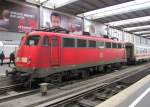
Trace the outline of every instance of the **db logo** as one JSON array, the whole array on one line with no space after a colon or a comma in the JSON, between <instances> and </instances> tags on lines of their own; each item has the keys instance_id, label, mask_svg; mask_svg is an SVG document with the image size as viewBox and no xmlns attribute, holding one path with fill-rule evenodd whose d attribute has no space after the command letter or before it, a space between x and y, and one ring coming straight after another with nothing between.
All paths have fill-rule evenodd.
<instances>
[{"instance_id":1,"label":"db logo","mask_svg":"<svg viewBox=\"0 0 150 107\"><path fill-rule=\"evenodd\" d=\"M99 56L101 58L103 58L103 53L100 53Z\"/></svg>"}]
</instances>

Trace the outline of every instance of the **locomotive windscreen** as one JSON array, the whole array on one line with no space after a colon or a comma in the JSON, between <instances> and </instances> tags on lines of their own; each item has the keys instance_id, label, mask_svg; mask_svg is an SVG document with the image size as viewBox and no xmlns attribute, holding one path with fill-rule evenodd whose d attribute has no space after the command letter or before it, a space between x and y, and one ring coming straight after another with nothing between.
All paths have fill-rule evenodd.
<instances>
[{"instance_id":1,"label":"locomotive windscreen","mask_svg":"<svg viewBox=\"0 0 150 107\"><path fill-rule=\"evenodd\" d=\"M34 46L38 45L40 38L41 37L37 35L33 35L28 37L27 36L26 45L30 46Z\"/></svg>"}]
</instances>

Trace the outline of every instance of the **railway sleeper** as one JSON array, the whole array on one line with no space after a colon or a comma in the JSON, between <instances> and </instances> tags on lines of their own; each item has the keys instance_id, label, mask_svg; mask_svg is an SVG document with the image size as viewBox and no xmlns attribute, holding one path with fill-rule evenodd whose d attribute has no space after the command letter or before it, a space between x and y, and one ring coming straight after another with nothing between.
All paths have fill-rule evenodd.
<instances>
[{"instance_id":1,"label":"railway sleeper","mask_svg":"<svg viewBox=\"0 0 150 107\"><path fill-rule=\"evenodd\" d=\"M100 94L102 95L97 94L96 93L95 98L101 100L99 101L104 101L109 98L106 94Z\"/></svg>"},{"instance_id":2,"label":"railway sleeper","mask_svg":"<svg viewBox=\"0 0 150 107\"><path fill-rule=\"evenodd\" d=\"M83 107L93 107L99 104L97 103L99 102L89 100L87 99L83 99L79 101L78 100L78 104Z\"/></svg>"}]
</instances>

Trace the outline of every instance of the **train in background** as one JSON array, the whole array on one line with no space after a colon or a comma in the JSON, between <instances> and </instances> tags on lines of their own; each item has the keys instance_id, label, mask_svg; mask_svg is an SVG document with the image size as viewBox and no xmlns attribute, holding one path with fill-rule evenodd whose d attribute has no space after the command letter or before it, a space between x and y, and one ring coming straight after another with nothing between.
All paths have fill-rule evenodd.
<instances>
[{"instance_id":1,"label":"train in background","mask_svg":"<svg viewBox=\"0 0 150 107\"><path fill-rule=\"evenodd\" d=\"M17 52L16 51L19 46L20 42L18 41L0 41L0 54L3 50L5 56L4 63L8 63L9 61L10 54L13 52Z\"/></svg>"},{"instance_id":2,"label":"train in background","mask_svg":"<svg viewBox=\"0 0 150 107\"><path fill-rule=\"evenodd\" d=\"M95 71L100 71L109 67L119 67L124 63L129 62L133 62L139 60L139 59L148 60L150 59L149 47L144 47L148 50L147 51L143 51L143 53L138 54L135 50L137 49L136 46L131 43L129 43L121 42L106 38L101 37L89 36L84 36L69 34L60 33L45 31L34 31L27 34L25 34L22 38L21 43L17 51L16 56L16 67L14 68L12 73L15 75L15 79L21 80L20 79L26 80L41 79L49 78L49 80L64 77L68 77L77 74L86 75L90 73L88 72Z\"/></svg>"},{"instance_id":3,"label":"train in background","mask_svg":"<svg viewBox=\"0 0 150 107\"><path fill-rule=\"evenodd\" d=\"M127 62L130 64L134 64L138 62L147 61L149 61L150 59L150 46L146 45L141 45L130 43L126 43L126 52Z\"/></svg>"}]
</instances>

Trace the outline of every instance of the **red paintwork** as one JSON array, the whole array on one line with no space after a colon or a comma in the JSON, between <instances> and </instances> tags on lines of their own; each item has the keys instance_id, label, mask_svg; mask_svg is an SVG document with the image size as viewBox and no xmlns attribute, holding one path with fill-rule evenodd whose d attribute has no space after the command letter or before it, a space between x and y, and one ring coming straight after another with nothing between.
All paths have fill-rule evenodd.
<instances>
[{"instance_id":1,"label":"red paintwork","mask_svg":"<svg viewBox=\"0 0 150 107\"><path fill-rule=\"evenodd\" d=\"M30 64L19 61L16 62L16 67L27 68L32 68L30 69L39 68L45 68L45 69L58 66L64 67L70 65L86 64L104 61L106 62L109 61L113 61L117 59L125 59L125 50L124 48L120 49L99 48L63 48L61 45L61 38L64 37L80 38L88 40L94 40L106 42L114 42L121 43L125 44L123 42L113 41L113 40L100 37L87 36L83 36L68 34L53 33L49 32L45 32L35 31L36 32L32 32L28 35L39 35L42 37L46 35L49 36L50 40L51 41L53 37L57 36L58 38L58 42L59 46L57 47L44 47L39 45L37 46L31 47L33 46L28 46L24 45L24 44L26 40L26 36L23 37L22 42L20 46L16 55L16 57L23 58L21 57L26 57L31 59L31 63ZM40 41L41 43L41 40Z\"/></svg>"}]
</instances>

